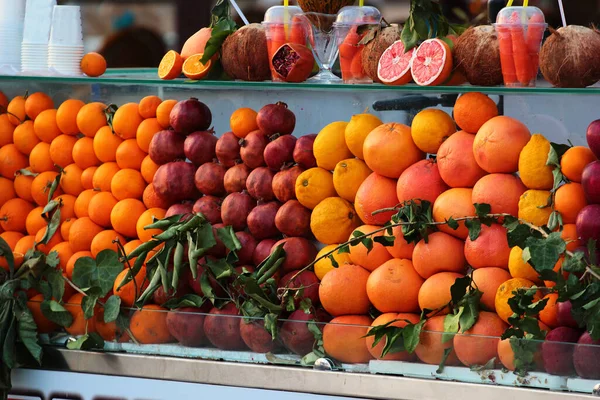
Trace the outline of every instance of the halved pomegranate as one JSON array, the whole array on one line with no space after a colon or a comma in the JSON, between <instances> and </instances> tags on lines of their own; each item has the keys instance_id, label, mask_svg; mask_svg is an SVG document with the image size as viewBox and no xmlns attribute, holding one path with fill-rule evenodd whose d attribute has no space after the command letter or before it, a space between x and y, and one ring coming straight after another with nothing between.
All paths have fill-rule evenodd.
<instances>
[{"instance_id":1,"label":"halved pomegranate","mask_svg":"<svg viewBox=\"0 0 600 400\"><path fill-rule=\"evenodd\" d=\"M284 82L304 82L310 75L313 69L315 61L312 51L307 47L303 45L294 43L286 43L276 51L271 60L274 70Z\"/></svg>"}]
</instances>

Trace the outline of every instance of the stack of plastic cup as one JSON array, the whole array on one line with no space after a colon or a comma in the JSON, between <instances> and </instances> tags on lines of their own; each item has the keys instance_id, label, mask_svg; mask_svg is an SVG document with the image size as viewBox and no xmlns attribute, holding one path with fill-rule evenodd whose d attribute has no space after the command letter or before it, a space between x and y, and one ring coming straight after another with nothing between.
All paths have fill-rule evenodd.
<instances>
[{"instance_id":1,"label":"stack of plastic cup","mask_svg":"<svg viewBox=\"0 0 600 400\"><path fill-rule=\"evenodd\" d=\"M23 40L21 48L21 70L24 72L47 72L48 68L48 44L49 40L53 9L56 4L56 0L27 0L26 7Z\"/></svg>"},{"instance_id":2,"label":"stack of plastic cup","mask_svg":"<svg viewBox=\"0 0 600 400\"><path fill-rule=\"evenodd\" d=\"M25 0L0 0L0 66L4 72L10 68L16 72L20 71L21 55L21 44L23 36L23 27L25 11Z\"/></svg>"},{"instance_id":3,"label":"stack of plastic cup","mask_svg":"<svg viewBox=\"0 0 600 400\"><path fill-rule=\"evenodd\" d=\"M64 75L81 75L80 63L84 53L81 13L79 6L54 6L53 12L48 50L48 64L50 69Z\"/></svg>"}]
</instances>

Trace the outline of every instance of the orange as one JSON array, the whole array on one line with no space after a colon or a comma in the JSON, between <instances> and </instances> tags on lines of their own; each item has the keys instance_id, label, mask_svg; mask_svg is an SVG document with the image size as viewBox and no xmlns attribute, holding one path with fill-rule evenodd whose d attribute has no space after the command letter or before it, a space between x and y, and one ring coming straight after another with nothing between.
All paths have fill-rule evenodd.
<instances>
[{"instance_id":1,"label":"orange","mask_svg":"<svg viewBox=\"0 0 600 400\"><path fill-rule=\"evenodd\" d=\"M333 180L333 174L322 168L316 167L307 170L301 173L296 180L295 189L296 196L298 200L303 206L312 210L322 201L330 197L336 197L336 193Z\"/></svg>"},{"instance_id":2,"label":"orange","mask_svg":"<svg viewBox=\"0 0 600 400\"><path fill-rule=\"evenodd\" d=\"M9 144L0 148L0 175L10 180L14 180L16 172L22 169L25 169L29 164L28 160L26 156L19 152L15 145Z\"/></svg>"},{"instance_id":3,"label":"orange","mask_svg":"<svg viewBox=\"0 0 600 400\"><path fill-rule=\"evenodd\" d=\"M89 200L88 212L89 218L95 223L105 228L110 228L110 213L118 201L110 192L99 192Z\"/></svg>"},{"instance_id":4,"label":"orange","mask_svg":"<svg viewBox=\"0 0 600 400\"><path fill-rule=\"evenodd\" d=\"M365 162L359 159L348 159L339 162L336 166L333 173L333 181L335 190L340 197L352 203L355 201L356 193L363 182L372 172L368 167Z\"/></svg>"},{"instance_id":5,"label":"orange","mask_svg":"<svg viewBox=\"0 0 600 400\"><path fill-rule=\"evenodd\" d=\"M13 181L2 177L0 177L0 207L7 201L16 197L17 197Z\"/></svg>"},{"instance_id":6,"label":"orange","mask_svg":"<svg viewBox=\"0 0 600 400\"><path fill-rule=\"evenodd\" d=\"M583 170L587 165L597 159L593 152L588 148L584 146L576 146L567 150L563 155L561 159L561 171L570 181L574 182L581 183Z\"/></svg>"},{"instance_id":7,"label":"orange","mask_svg":"<svg viewBox=\"0 0 600 400\"><path fill-rule=\"evenodd\" d=\"M122 246L126 243L126 239L124 237L113 230L106 230L98 233L93 239L91 243L90 250L95 259L101 251L106 250L112 250L117 252L119 247L115 241L120 242Z\"/></svg>"},{"instance_id":8,"label":"orange","mask_svg":"<svg viewBox=\"0 0 600 400\"><path fill-rule=\"evenodd\" d=\"M57 137L62 133L58 127L56 120L57 109L48 109L39 114L39 116L35 119L34 124L34 130L38 138L42 141L49 144Z\"/></svg>"},{"instance_id":9,"label":"orange","mask_svg":"<svg viewBox=\"0 0 600 400\"><path fill-rule=\"evenodd\" d=\"M476 323L469 329L465 331L460 335L455 336L453 341L454 345L454 349L459 360L467 366L484 365L492 359L498 357L497 349L500 337L509 326L494 313L483 311L480 312Z\"/></svg>"},{"instance_id":10,"label":"orange","mask_svg":"<svg viewBox=\"0 0 600 400\"><path fill-rule=\"evenodd\" d=\"M146 210L146 208L142 202L136 199L125 199L118 202L112 210L110 218L114 230L128 238L137 238L137 231L136 227L137 221Z\"/></svg>"},{"instance_id":11,"label":"orange","mask_svg":"<svg viewBox=\"0 0 600 400\"><path fill-rule=\"evenodd\" d=\"M119 289L119 287L128 273L129 269L125 269L116 277L113 287L113 293L117 296L121 298L122 305L126 307L131 307L149 284L146 278L146 268L142 267L134 279L130 279L124 286Z\"/></svg>"},{"instance_id":12,"label":"orange","mask_svg":"<svg viewBox=\"0 0 600 400\"><path fill-rule=\"evenodd\" d=\"M404 235L402 230L402 226L395 226L392 231L392 235L395 239L393 246L387 246L386 249L394 258L407 259L412 259L415 246L414 242L409 243L405 240Z\"/></svg>"},{"instance_id":13,"label":"orange","mask_svg":"<svg viewBox=\"0 0 600 400\"><path fill-rule=\"evenodd\" d=\"M183 64L182 71L186 77L192 80L198 80L202 79L208 75L212 66L212 61L210 60L204 64L200 61L204 56L201 52L201 54L197 54L187 57Z\"/></svg>"},{"instance_id":14,"label":"orange","mask_svg":"<svg viewBox=\"0 0 600 400\"><path fill-rule=\"evenodd\" d=\"M375 339L373 336L368 336L366 339L367 348L373 357L379 360L386 360L403 361L407 362L415 360L416 356L415 354L411 354L406 351L401 352L389 353L384 357L381 357L384 348L387 342L387 338L385 337L375 346L373 346ZM420 318L418 314L404 313L395 313L386 313L381 315L374 320L371 326L376 327L384 325L397 319L398 321L391 323L389 326L401 328L405 327L409 322L415 324L419 322Z\"/></svg>"},{"instance_id":15,"label":"orange","mask_svg":"<svg viewBox=\"0 0 600 400\"><path fill-rule=\"evenodd\" d=\"M396 191L396 181L378 174L374 172L362 183L357 192L355 202L355 206L358 216L365 224L376 225L383 225L391 219L396 212L392 211L380 213L374 215L373 213L382 209L395 207L398 203Z\"/></svg>"},{"instance_id":16,"label":"orange","mask_svg":"<svg viewBox=\"0 0 600 400\"><path fill-rule=\"evenodd\" d=\"M516 246L511 249L509 260L508 269L512 278L522 278L538 283L540 282L540 278L539 273L535 270L531 264L527 263L523 260L523 251L520 247Z\"/></svg>"},{"instance_id":17,"label":"orange","mask_svg":"<svg viewBox=\"0 0 600 400\"><path fill-rule=\"evenodd\" d=\"M401 203L412 200L425 200L432 204L434 203L438 196L449 188L442 179L440 175L437 163L434 160L428 159L419 161L409 167L403 172L398 180L396 189L398 200Z\"/></svg>"},{"instance_id":18,"label":"orange","mask_svg":"<svg viewBox=\"0 0 600 400\"><path fill-rule=\"evenodd\" d=\"M83 73L90 77L96 77L100 76L104 74L107 68L107 63L105 59L101 54L94 52L88 53L81 59L80 66Z\"/></svg>"},{"instance_id":19,"label":"orange","mask_svg":"<svg viewBox=\"0 0 600 400\"><path fill-rule=\"evenodd\" d=\"M436 154L443 142L457 131L456 126L450 115L441 110L433 108L429 108L419 112L414 118L411 125L410 131L413 140L415 144L423 153Z\"/></svg>"},{"instance_id":20,"label":"orange","mask_svg":"<svg viewBox=\"0 0 600 400\"><path fill-rule=\"evenodd\" d=\"M345 242L355 228L361 224L352 205L347 201L338 197L329 197L320 202L313 210L310 219L310 227L317 240L325 244L329 244ZM331 228L335 225L335 229Z\"/></svg>"},{"instance_id":21,"label":"orange","mask_svg":"<svg viewBox=\"0 0 600 400\"><path fill-rule=\"evenodd\" d=\"M8 231L10 232L4 232L0 234L0 237L5 241L13 252L15 251L15 247L21 238L22 239L25 235L19 232L12 232Z\"/></svg>"},{"instance_id":22,"label":"orange","mask_svg":"<svg viewBox=\"0 0 600 400\"><path fill-rule=\"evenodd\" d=\"M515 340L519 343L527 343L527 339L518 339L514 337L513 337L499 341L497 349L498 353L498 357L503 366L510 371L515 371L515 355L512 346L512 341ZM537 351L533 354L536 367L536 370L540 371L544 371L544 363L540 347L540 343L532 342L535 346ZM550 328L538 320L538 324L541 330L546 332L550 331Z\"/></svg>"},{"instance_id":23,"label":"orange","mask_svg":"<svg viewBox=\"0 0 600 400\"><path fill-rule=\"evenodd\" d=\"M479 179L473 188L472 195L472 204L489 204L491 207L491 213L496 214L500 214L505 213L514 216L518 216L519 203L519 199L527 189L518 177L510 174L490 174Z\"/></svg>"},{"instance_id":24,"label":"orange","mask_svg":"<svg viewBox=\"0 0 600 400\"><path fill-rule=\"evenodd\" d=\"M46 110L54 108L54 104L50 96L44 93L40 92L35 92L37 93L30 94L27 98L24 105L26 114L31 120L36 120L36 119L40 113Z\"/></svg>"},{"instance_id":25,"label":"orange","mask_svg":"<svg viewBox=\"0 0 600 400\"><path fill-rule=\"evenodd\" d=\"M79 112L85 105L83 101L75 99L68 99L61 104L57 109L56 120L58 126L62 133L73 136L77 135L80 131L77 125L77 116Z\"/></svg>"},{"instance_id":26,"label":"orange","mask_svg":"<svg viewBox=\"0 0 600 400\"><path fill-rule=\"evenodd\" d=\"M476 134L473 146L473 153L478 164L481 168L490 173L513 173L518 170L519 156L521 151L527 144L531 138L531 134L525 125L513 118L505 116L499 116L493 118L485 123Z\"/></svg>"},{"instance_id":27,"label":"orange","mask_svg":"<svg viewBox=\"0 0 600 400\"><path fill-rule=\"evenodd\" d=\"M508 322L508 318L512 316L513 312L508 304L508 300L514 296L513 292L521 288L525 289L535 286L534 282L523 278L512 278L500 285L496 293L495 302L496 311L498 315L503 321ZM534 302L535 302L541 299L539 292L534 297Z\"/></svg>"},{"instance_id":28,"label":"orange","mask_svg":"<svg viewBox=\"0 0 600 400\"><path fill-rule=\"evenodd\" d=\"M59 329L59 326L45 317L41 310L41 304L44 300L43 294L38 294L33 297L27 302L27 306L31 313L34 321L37 328L37 332L41 334L53 333Z\"/></svg>"},{"instance_id":29,"label":"orange","mask_svg":"<svg viewBox=\"0 0 600 400\"><path fill-rule=\"evenodd\" d=\"M323 346L328 355L341 362L346 363L367 363L373 358L366 345L366 341L365 336L368 332L368 328L373 323L372 318L366 315L346 315L332 319L323 329Z\"/></svg>"},{"instance_id":30,"label":"orange","mask_svg":"<svg viewBox=\"0 0 600 400\"><path fill-rule=\"evenodd\" d=\"M100 190L104 192L110 192L112 180L114 176L120 169L118 165L114 162L110 162L108 163L104 163L97 168L93 175L92 183L94 188Z\"/></svg>"},{"instance_id":31,"label":"orange","mask_svg":"<svg viewBox=\"0 0 600 400\"><path fill-rule=\"evenodd\" d=\"M0 114L0 147L9 144L13 142L13 138L15 126L10 123L8 119L8 114Z\"/></svg>"},{"instance_id":32,"label":"orange","mask_svg":"<svg viewBox=\"0 0 600 400\"><path fill-rule=\"evenodd\" d=\"M152 183L155 174L159 167L159 165L154 162L149 155L143 159L141 166L140 171L144 179L148 184Z\"/></svg>"},{"instance_id":33,"label":"orange","mask_svg":"<svg viewBox=\"0 0 600 400\"><path fill-rule=\"evenodd\" d=\"M40 141L40 140L35 133L33 121L26 121L14 128L13 136L12 140L19 151L25 155L29 155L33 149Z\"/></svg>"},{"instance_id":34,"label":"orange","mask_svg":"<svg viewBox=\"0 0 600 400\"><path fill-rule=\"evenodd\" d=\"M588 205L582 185L578 183L568 183L556 189L554 200L554 209L560 213L565 224L571 224L576 222L577 216L584 207Z\"/></svg>"},{"instance_id":35,"label":"orange","mask_svg":"<svg viewBox=\"0 0 600 400\"><path fill-rule=\"evenodd\" d=\"M35 207L30 203L19 198L15 198L7 201L0 209L0 227L5 231L14 231L24 233L26 232L26 219L28 215Z\"/></svg>"},{"instance_id":36,"label":"orange","mask_svg":"<svg viewBox=\"0 0 600 400\"><path fill-rule=\"evenodd\" d=\"M104 308L98 307L94 314L96 330L99 335L106 341L116 341L118 338L118 342L123 343L129 342L130 340L129 334L127 332L123 332L117 325L116 320L107 324L104 320L104 315L105 311Z\"/></svg>"},{"instance_id":37,"label":"orange","mask_svg":"<svg viewBox=\"0 0 600 400\"><path fill-rule=\"evenodd\" d=\"M42 244L40 243L44 237L47 231L47 227L42 227L35 235L36 249L40 251L45 254L49 254L50 250L55 246L64 241L60 234L60 230L57 230L46 244Z\"/></svg>"},{"instance_id":38,"label":"orange","mask_svg":"<svg viewBox=\"0 0 600 400\"><path fill-rule=\"evenodd\" d=\"M91 200L98 192L92 189L88 189L79 194L75 203L74 208L75 213L78 218L89 217L88 207Z\"/></svg>"},{"instance_id":39,"label":"orange","mask_svg":"<svg viewBox=\"0 0 600 400\"><path fill-rule=\"evenodd\" d=\"M345 122L339 121L341 122L334 122L328 125L319 132L313 144L313 151L318 167L322 168L328 171L333 171L338 162L353 157L345 142L345 129L348 124Z\"/></svg>"},{"instance_id":40,"label":"orange","mask_svg":"<svg viewBox=\"0 0 600 400\"><path fill-rule=\"evenodd\" d=\"M7 107L7 111L9 122L15 126L16 126L25 121L26 117L25 104L26 99L22 96L15 96L9 103Z\"/></svg>"},{"instance_id":41,"label":"orange","mask_svg":"<svg viewBox=\"0 0 600 400\"><path fill-rule=\"evenodd\" d=\"M363 148L365 140L371 131L383 124L383 122L377 117L371 114L366 113L364 114L353 115L345 130L345 140L346 144L353 155L362 160L364 160L364 153Z\"/></svg>"},{"instance_id":42,"label":"orange","mask_svg":"<svg viewBox=\"0 0 600 400\"><path fill-rule=\"evenodd\" d=\"M116 152L118 147L123 141L121 138L114 134L109 126L101 127L93 138L93 147L94 153L99 160L104 163L107 162L116 161Z\"/></svg>"},{"instance_id":43,"label":"orange","mask_svg":"<svg viewBox=\"0 0 600 400\"><path fill-rule=\"evenodd\" d=\"M553 188L554 181L553 172L554 166L547 165L548 155L551 148L551 144L545 137L540 134L534 134L526 145L521 151L519 158L519 177L528 189L549 190Z\"/></svg>"},{"instance_id":44,"label":"orange","mask_svg":"<svg viewBox=\"0 0 600 400\"><path fill-rule=\"evenodd\" d=\"M157 120L161 126L165 129L169 128L170 124L170 115L172 108L179 102L176 100L164 100L158 107L156 112L156 116Z\"/></svg>"},{"instance_id":45,"label":"orange","mask_svg":"<svg viewBox=\"0 0 600 400\"><path fill-rule=\"evenodd\" d=\"M75 207L76 198L74 195L64 194L56 197L56 201L60 203L61 210L61 214L60 218L61 224L68 219L75 217L74 207Z\"/></svg>"},{"instance_id":46,"label":"orange","mask_svg":"<svg viewBox=\"0 0 600 400\"><path fill-rule=\"evenodd\" d=\"M476 134L483 124L498 115L498 109L494 101L490 99L487 95L477 92L472 92L461 95L455 103L453 113L455 121L460 128L466 132Z\"/></svg>"},{"instance_id":47,"label":"orange","mask_svg":"<svg viewBox=\"0 0 600 400\"><path fill-rule=\"evenodd\" d=\"M49 171L53 171L55 167L50 155L50 145L44 142L40 142L33 148L29 156L29 165L33 172L39 173Z\"/></svg>"},{"instance_id":48,"label":"orange","mask_svg":"<svg viewBox=\"0 0 600 400\"><path fill-rule=\"evenodd\" d=\"M86 251L91 249L91 244L94 237L104 229L96 224L88 217L80 217L72 224L69 233L69 242L73 251L73 252Z\"/></svg>"},{"instance_id":49,"label":"orange","mask_svg":"<svg viewBox=\"0 0 600 400\"><path fill-rule=\"evenodd\" d=\"M65 269L66 274L69 279L72 279L72 277L75 266L76 261L80 259L81 258L87 257L92 258L92 253L88 251L82 251L78 252L75 252L69 259L67 263L67 265Z\"/></svg>"},{"instance_id":50,"label":"orange","mask_svg":"<svg viewBox=\"0 0 600 400\"><path fill-rule=\"evenodd\" d=\"M35 176L28 175L18 172L13 182L16 195L21 198L30 202L34 201L33 197L31 193L32 184ZM28 167L26 171L32 172Z\"/></svg>"},{"instance_id":51,"label":"orange","mask_svg":"<svg viewBox=\"0 0 600 400\"><path fill-rule=\"evenodd\" d=\"M162 126L158 122L156 118L150 118L144 120L139 126L137 131L136 138L137 143L140 149L148 154L150 143L155 134L163 130Z\"/></svg>"},{"instance_id":52,"label":"orange","mask_svg":"<svg viewBox=\"0 0 600 400\"><path fill-rule=\"evenodd\" d=\"M230 126L231 130L237 137L242 138L246 137L250 133L259 129L256 119L258 113L250 108L240 108L233 112L230 118Z\"/></svg>"},{"instance_id":53,"label":"orange","mask_svg":"<svg viewBox=\"0 0 600 400\"><path fill-rule=\"evenodd\" d=\"M314 272L318 279L322 280L325 275L332 270L335 269L332 262L330 257L322 257L335 249L340 245L338 244L332 244L326 246L319 251L315 259L317 260L314 266ZM336 251L329 255L336 261L338 265L349 264L351 263L348 253L340 253Z\"/></svg>"},{"instance_id":54,"label":"orange","mask_svg":"<svg viewBox=\"0 0 600 400\"><path fill-rule=\"evenodd\" d=\"M145 188L146 184L140 172L132 169L122 169L113 176L111 183L111 191L117 200L122 200L130 198L135 199L141 199Z\"/></svg>"},{"instance_id":55,"label":"orange","mask_svg":"<svg viewBox=\"0 0 600 400\"><path fill-rule=\"evenodd\" d=\"M370 251L361 243L355 246L350 246L350 259L353 264L361 266L369 271L373 271L392 258L390 254L382 244L373 241L373 246ZM355 229L350 236L346 240L352 240L354 237L354 233L368 234L380 228L378 226L368 225L364 225ZM380 232L368 237L372 239L379 236L383 236L384 232ZM400 312L413 310L389 310ZM330 229L335 225L330 225Z\"/></svg>"},{"instance_id":56,"label":"orange","mask_svg":"<svg viewBox=\"0 0 600 400\"><path fill-rule=\"evenodd\" d=\"M366 287L369 276L369 272L361 267L351 264L345 264L327 273L323 278L319 287L319 297L323 306L327 312L334 316L353 314L366 314L370 307L370 302L367 293ZM352 293L352 296L347 296L347 293Z\"/></svg>"},{"instance_id":57,"label":"orange","mask_svg":"<svg viewBox=\"0 0 600 400\"><path fill-rule=\"evenodd\" d=\"M94 166L90 167L89 167L82 171L81 178L81 183L84 190L93 189L93 178L94 174L98 168L99 167Z\"/></svg>"},{"instance_id":58,"label":"orange","mask_svg":"<svg viewBox=\"0 0 600 400\"><path fill-rule=\"evenodd\" d=\"M477 289L483 293L480 301L483 308L489 311L495 311L495 297L499 286L503 283L511 278L511 275L506 270L499 268L489 267L487 268L480 268L472 271L472 280Z\"/></svg>"},{"instance_id":59,"label":"orange","mask_svg":"<svg viewBox=\"0 0 600 400\"><path fill-rule=\"evenodd\" d=\"M128 255L144 243L141 240L137 239L127 242L123 247L125 256L126 255ZM128 261L133 266L135 262L136 258L134 258ZM125 265L127 265L126 262Z\"/></svg>"},{"instance_id":60,"label":"orange","mask_svg":"<svg viewBox=\"0 0 600 400\"><path fill-rule=\"evenodd\" d=\"M411 128L402 124L390 123L379 126L369 133L364 142L363 151L365 161L369 168L380 175L390 178L399 178L403 171L416 162L424 158L425 154L417 147L411 135ZM397 156L401 153L402 157Z\"/></svg>"},{"instance_id":61,"label":"orange","mask_svg":"<svg viewBox=\"0 0 600 400\"><path fill-rule=\"evenodd\" d=\"M53 183L58 175L58 173L53 171L46 171L48 172L43 172L36 176L33 181L31 187L32 193L31 193L34 200L39 206L45 206L48 202L48 195ZM61 188L59 187L55 190L53 198L55 198L63 193Z\"/></svg>"},{"instance_id":62,"label":"orange","mask_svg":"<svg viewBox=\"0 0 600 400\"><path fill-rule=\"evenodd\" d=\"M70 164L64 168L63 173L61 177L60 185L64 192L71 195L76 196L80 194L84 190L81 177L83 172L79 166L75 164Z\"/></svg>"},{"instance_id":63,"label":"orange","mask_svg":"<svg viewBox=\"0 0 600 400\"><path fill-rule=\"evenodd\" d=\"M101 164L100 160L96 157L93 146L93 139L89 137L83 137L78 140L75 144L73 148L73 159L75 163L83 170L92 166L97 166Z\"/></svg>"},{"instance_id":64,"label":"orange","mask_svg":"<svg viewBox=\"0 0 600 400\"><path fill-rule=\"evenodd\" d=\"M158 73L159 78L165 80L171 80L176 78L181 75L184 61L180 54L173 50L169 50L164 56L159 64Z\"/></svg>"},{"instance_id":65,"label":"orange","mask_svg":"<svg viewBox=\"0 0 600 400\"><path fill-rule=\"evenodd\" d=\"M119 167L119 168L123 169L127 168L134 169L138 171L141 169L141 165L143 160L146 156L146 152L145 154L138 145L136 139L129 139L121 143L117 149L116 156L116 161Z\"/></svg>"},{"instance_id":66,"label":"orange","mask_svg":"<svg viewBox=\"0 0 600 400\"><path fill-rule=\"evenodd\" d=\"M549 191L537 190L526 190L520 198L518 206L519 207L518 218L537 226L543 226L547 224L552 211L552 209L548 205L551 194Z\"/></svg>"},{"instance_id":67,"label":"orange","mask_svg":"<svg viewBox=\"0 0 600 400\"><path fill-rule=\"evenodd\" d=\"M443 222L452 218L456 219L475 215L475 210L472 201L472 189L464 188L453 188L444 192L438 197L433 205L433 217L436 222ZM467 238L468 234L468 229L463 221L458 222L459 227L455 230L451 228L446 224L437 226L440 231L444 232L463 240Z\"/></svg>"},{"instance_id":68,"label":"orange","mask_svg":"<svg viewBox=\"0 0 600 400\"><path fill-rule=\"evenodd\" d=\"M426 279L440 272L449 272L464 273L467 265L464 253L465 245L463 241L443 232L434 232L428 236L428 241L423 240L419 241L414 248L412 259L413 264L416 271L420 276Z\"/></svg>"},{"instance_id":69,"label":"orange","mask_svg":"<svg viewBox=\"0 0 600 400\"><path fill-rule=\"evenodd\" d=\"M137 130L143 119L142 118L139 113L139 107L137 103L127 103L118 108L114 115L112 125L115 132L118 136L125 140L135 138Z\"/></svg>"},{"instance_id":70,"label":"orange","mask_svg":"<svg viewBox=\"0 0 600 400\"><path fill-rule=\"evenodd\" d=\"M382 312L415 312L419 310L418 298L420 289L424 281L416 272L411 261L403 259L392 259L382 264L372 272L368 278L366 287L369 299L375 308Z\"/></svg>"},{"instance_id":71,"label":"orange","mask_svg":"<svg viewBox=\"0 0 600 400\"><path fill-rule=\"evenodd\" d=\"M61 225L60 231L63 238L63 240L68 241L69 237L70 229L72 225L76 220L76 219L77 218L73 217L71 218L67 218Z\"/></svg>"},{"instance_id":72,"label":"orange","mask_svg":"<svg viewBox=\"0 0 600 400\"><path fill-rule=\"evenodd\" d=\"M162 233L162 230L157 229L153 229L147 230L145 227L155 222L155 220L160 220L165 218L166 210L161 208L151 208L142 213L138 219L136 225L137 237L144 242L150 241L153 237L155 235Z\"/></svg>"},{"instance_id":73,"label":"orange","mask_svg":"<svg viewBox=\"0 0 600 400\"><path fill-rule=\"evenodd\" d=\"M79 132L92 139L101 127L108 125L105 113L107 107L104 103L95 102L93 103L88 103L81 108L77 114L76 122Z\"/></svg>"},{"instance_id":74,"label":"orange","mask_svg":"<svg viewBox=\"0 0 600 400\"><path fill-rule=\"evenodd\" d=\"M72 325L64 329L71 335L77 336L95 332L95 319L93 318L87 320L85 319L83 310L81 306L83 295L78 293L68 299L65 305L65 307L73 317Z\"/></svg>"},{"instance_id":75,"label":"orange","mask_svg":"<svg viewBox=\"0 0 600 400\"><path fill-rule=\"evenodd\" d=\"M51 248L50 252L57 252L59 259L59 265L62 271L66 273L66 269L68 262L73 255L74 254L71 249L70 245L68 241L64 241L57 244Z\"/></svg>"},{"instance_id":76,"label":"orange","mask_svg":"<svg viewBox=\"0 0 600 400\"><path fill-rule=\"evenodd\" d=\"M68 165L73 163L72 150L77 140L75 137L66 135L60 135L51 142L50 147L50 157L53 163L63 168Z\"/></svg>"},{"instance_id":77,"label":"orange","mask_svg":"<svg viewBox=\"0 0 600 400\"><path fill-rule=\"evenodd\" d=\"M35 236L33 235L26 235L28 236L24 236L20 239L19 240L15 246L14 252L17 253L26 254L29 250L34 248L35 242Z\"/></svg>"},{"instance_id":78,"label":"orange","mask_svg":"<svg viewBox=\"0 0 600 400\"><path fill-rule=\"evenodd\" d=\"M507 231L502 225L496 224L490 226L482 225L480 234L474 242L470 237L465 241L464 251L466 259L470 266L475 269L486 267L496 267L508 269L509 259L511 248L508 246Z\"/></svg>"},{"instance_id":79,"label":"orange","mask_svg":"<svg viewBox=\"0 0 600 400\"><path fill-rule=\"evenodd\" d=\"M558 318L558 304L557 306L558 294L556 293L550 293L543 298L549 300L543 310L539 314L539 319L545 324L551 328L555 328L560 326Z\"/></svg>"},{"instance_id":80,"label":"orange","mask_svg":"<svg viewBox=\"0 0 600 400\"><path fill-rule=\"evenodd\" d=\"M418 299L419 306L421 310L429 309L430 310L436 310L441 309L440 314L448 314L448 307L444 308L451 300L451 295L450 290L457 278L462 278L464 275L452 272L440 272L426 279L419 290Z\"/></svg>"},{"instance_id":81,"label":"orange","mask_svg":"<svg viewBox=\"0 0 600 400\"><path fill-rule=\"evenodd\" d=\"M26 222L26 229L28 235L34 235L43 228L44 228L48 225L47 221L43 218L42 214L44 207L39 206L34 209L27 215Z\"/></svg>"},{"instance_id":82,"label":"orange","mask_svg":"<svg viewBox=\"0 0 600 400\"><path fill-rule=\"evenodd\" d=\"M174 342L175 340L171 335L167 327L167 309L153 304L143 305L141 310L135 311L130 321L130 331L135 339L141 344L161 344Z\"/></svg>"},{"instance_id":83,"label":"orange","mask_svg":"<svg viewBox=\"0 0 600 400\"><path fill-rule=\"evenodd\" d=\"M444 322L445 316L440 315L429 318L424 325L420 337L419 343L415 350L417 357L424 363L434 365L439 365L441 362L447 349L452 349L448 356L445 365L460 365L454 349L452 350L453 344L452 340L442 343L442 334L444 331Z\"/></svg>"},{"instance_id":84,"label":"orange","mask_svg":"<svg viewBox=\"0 0 600 400\"><path fill-rule=\"evenodd\" d=\"M152 183L148 184L143 193L142 200L147 209L154 208L162 208L167 209L171 204L167 199L160 195L155 191Z\"/></svg>"},{"instance_id":85,"label":"orange","mask_svg":"<svg viewBox=\"0 0 600 400\"><path fill-rule=\"evenodd\" d=\"M142 99L139 104L139 112L141 117L145 119L154 118L156 117L156 111L158 107L163 101L157 96L151 95L143 98Z\"/></svg>"},{"instance_id":86,"label":"orange","mask_svg":"<svg viewBox=\"0 0 600 400\"><path fill-rule=\"evenodd\" d=\"M579 247L585 245L579 237L575 224L565 224L562 230L561 237L566 243L567 250L573 252Z\"/></svg>"}]
</instances>

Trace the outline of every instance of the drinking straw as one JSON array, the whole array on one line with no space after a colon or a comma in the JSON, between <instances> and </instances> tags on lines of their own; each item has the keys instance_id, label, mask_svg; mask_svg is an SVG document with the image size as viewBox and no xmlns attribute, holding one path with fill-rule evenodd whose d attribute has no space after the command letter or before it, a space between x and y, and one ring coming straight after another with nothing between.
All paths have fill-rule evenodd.
<instances>
[{"instance_id":1,"label":"drinking straw","mask_svg":"<svg viewBox=\"0 0 600 400\"><path fill-rule=\"evenodd\" d=\"M513 3L513 0L509 0L506 6L507 7L511 7Z\"/></svg>"},{"instance_id":2,"label":"drinking straw","mask_svg":"<svg viewBox=\"0 0 600 400\"><path fill-rule=\"evenodd\" d=\"M359 0L359 6L362 7L364 6L364 0Z\"/></svg>"},{"instance_id":3,"label":"drinking straw","mask_svg":"<svg viewBox=\"0 0 600 400\"><path fill-rule=\"evenodd\" d=\"M241 18L245 25L249 25L250 24L248 20L241 10L237 3L236 4L236 0L230 0L231 5L233 6L237 13Z\"/></svg>"},{"instance_id":4,"label":"drinking straw","mask_svg":"<svg viewBox=\"0 0 600 400\"><path fill-rule=\"evenodd\" d=\"M562 0L558 0L561 17L562 21L563 27L566 27L567 25Z\"/></svg>"},{"instance_id":5,"label":"drinking straw","mask_svg":"<svg viewBox=\"0 0 600 400\"><path fill-rule=\"evenodd\" d=\"M289 17L289 0L284 0L284 16L283 20L284 24L284 34L287 39L288 36L288 22L290 18Z\"/></svg>"}]
</instances>

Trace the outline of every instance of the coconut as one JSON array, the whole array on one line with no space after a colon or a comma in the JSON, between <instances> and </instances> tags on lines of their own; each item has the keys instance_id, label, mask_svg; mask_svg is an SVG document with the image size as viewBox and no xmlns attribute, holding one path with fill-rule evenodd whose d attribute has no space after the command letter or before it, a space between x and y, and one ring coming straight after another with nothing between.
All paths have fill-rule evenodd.
<instances>
[{"instance_id":1,"label":"coconut","mask_svg":"<svg viewBox=\"0 0 600 400\"><path fill-rule=\"evenodd\" d=\"M267 46L267 42L264 28L259 24L251 24L241 28L226 39L222 47L222 56L221 60L224 71L233 78L248 81L262 81L270 79L271 76Z\"/></svg>"},{"instance_id":2,"label":"coconut","mask_svg":"<svg viewBox=\"0 0 600 400\"><path fill-rule=\"evenodd\" d=\"M540 69L545 79L556 87L583 88L597 83L600 79L600 35L599 31L580 26L572 25L555 30L544 44L540 53Z\"/></svg>"},{"instance_id":3,"label":"coconut","mask_svg":"<svg viewBox=\"0 0 600 400\"><path fill-rule=\"evenodd\" d=\"M465 77L470 84L482 86L494 86L503 84L503 78L500 59L499 42L497 36L493 27L489 25L484 25L470 28L458 38L454 50L454 64Z\"/></svg>"},{"instance_id":4,"label":"coconut","mask_svg":"<svg viewBox=\"0 0 600 400\"><path fill-rule=\"evenodd\" d=\"M400 39L400 29L398 25L394 24L381 30L376 34L375 38L368 43L364 48L362 52L362 65L364 70L374 82L381 82L378 77L377 70L378 72L378 64L381 57L385 50L391 46L395 42Z\"/></svg>"}]
</instances>

